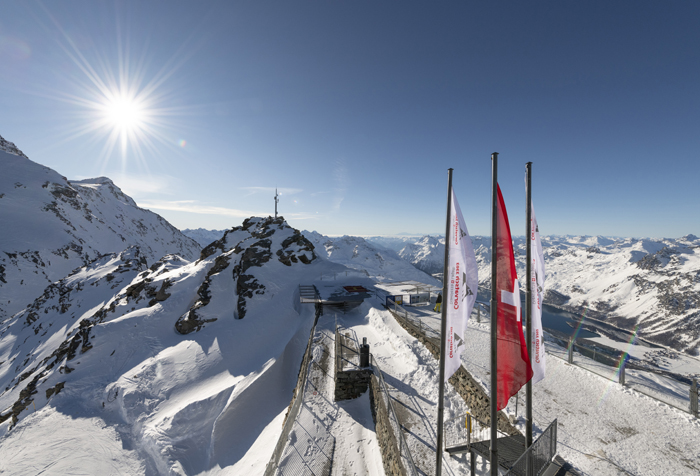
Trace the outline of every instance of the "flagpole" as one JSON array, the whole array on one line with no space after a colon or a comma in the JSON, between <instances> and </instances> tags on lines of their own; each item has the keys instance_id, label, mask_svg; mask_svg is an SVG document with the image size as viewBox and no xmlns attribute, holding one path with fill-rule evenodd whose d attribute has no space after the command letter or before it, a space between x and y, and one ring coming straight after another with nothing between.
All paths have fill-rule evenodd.
<instances>
[{"instance_id":1,"label":"flagpole","mask_svg":"<svg viewBox=\"0 0 700 476\"><path fill-rule=\"evenodd\" d=\"M526 167L526 236L526 291L526 337L528 357L532 363L532 259L532 223L531 204L532 200L531 193L531 182L532 162L527 162ZM532 432L533 430L532 413L532 378L526 383L526 447L531 447L533 438ZM527 476L531 475L531 469L529 464L526 469Z\"/></svg>"},{"instance_id":2,"label":"flagpole","mask_svg":"<svg viewBox=\"0 0 700 476\"><path fill-rule=\"evenodd\" d=\"M436 461L436 476L441 476L443 436L444 391L445 369L446 345L446 310L448 287L447 279L449 274L449 248L450 228L452 185L452 176L453 168L448 168L448 183L447 206L445 237L445 249L443 275L443 284L441 316L441 337L439 367L439 386L438 409L437 436Z\"/></svg>"},{"instance_id":3,"label":"flagpole","mask_svg":"<svg viewBox=\"0 0 700 476\"><path fill-rule=\"evenodd\" d=\"M492 159L492 233L491 252L492 264L491 271L492 275L491 280L491 307L490 311L491 327L491 357L490 361L491 383L490 414L491 432L490 452L491 476L498 476L497 426L497 312L497 282L496 278L497 262L497 246L496 242L497 238L497 167L498 153L494 152L491 157Z\"/></svg>"}]
</instances>

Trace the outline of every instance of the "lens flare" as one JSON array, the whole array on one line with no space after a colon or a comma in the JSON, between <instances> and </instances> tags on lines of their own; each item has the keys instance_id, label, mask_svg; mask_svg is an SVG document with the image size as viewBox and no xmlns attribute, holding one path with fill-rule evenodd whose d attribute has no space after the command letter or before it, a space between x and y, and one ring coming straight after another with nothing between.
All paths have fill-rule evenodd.
<instances>
[{"instance_id":1,"label":"lens flare","mask_svg":"<svg viewBox=\"0 0 700 476\"><path fill-rule=\"evenodd\" d=\"M572 338L570 342L569 347L566 351L571 351L571 348L574 344L575 343L586 318L586 313L587 315L588 308L586 308L576 329L572 336Z\"/></svg>"},{"instance_id":2,"label":"lens flare","mask_svg":"<svg viewBox=\"0 0 700 476\"><path fill-rule=\"evenodd\" d=\"M602 404L609 393L610 389L619 381L620 372L629 358L629 351L631 350L632 346L636 345L637 339L638 330L639 326L635 326L634 331L628 343L626 350L622 354L613 375L613 380L608 385L598 401L596 406L600 406Z\"/></svg>"}]
</instances>

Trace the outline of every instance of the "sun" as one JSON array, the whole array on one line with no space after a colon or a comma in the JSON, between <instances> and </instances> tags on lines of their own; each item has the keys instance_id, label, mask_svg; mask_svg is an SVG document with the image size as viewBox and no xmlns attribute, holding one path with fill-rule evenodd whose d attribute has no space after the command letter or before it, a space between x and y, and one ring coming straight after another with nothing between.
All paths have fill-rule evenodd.
<instances>
[{"instance_id":1,"label":"sun","mask_svg":"<svg viewBox=\"0 0 700 476\"><path fill-rule=\"evenodd\" d=\"M113 128L121 133L133 133L144 128L147 114L147 109L143 103L135 98L124 95L109 97L105 98L104 111L104 118L108 123Z\"/></svg>"},{"instance_id":2,"label":"sun","mask_svg":"<svg viewBox=\"0 0 700 476\"><path fill-rule=\"evenodd\" d=\"M69 104L73 108L67 115L65 140L72 140L85 136L101 149L95 159L104 170L113 159L120 160L123 171L132 164L147 172L150 160L159 160L168 157L165 152L183 154L184 140L176 140L176 131L189 125L188 119L197 108L183 104L187 96L181 91L177 73L195 52L187 42L175 50L169 59L148 50L148 42L134 41L127 27L124 32L120 22L115 25L116 47L105 45L92 49L80 48L57 21L52 21L63 37L60 46L73 65L68 77L70 84L64 89L51 89L49 94L56 99Z\"/></svg>"}]
</instances>

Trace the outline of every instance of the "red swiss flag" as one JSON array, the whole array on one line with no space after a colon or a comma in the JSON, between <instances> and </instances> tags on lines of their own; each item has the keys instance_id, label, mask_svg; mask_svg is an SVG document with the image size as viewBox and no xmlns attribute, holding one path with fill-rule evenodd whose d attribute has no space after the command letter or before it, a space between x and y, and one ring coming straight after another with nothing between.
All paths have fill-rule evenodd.
<instances>
[{"instance_id":1,"label":"red swiss flag","mask_svg":"<svg viewBox=\"0 0 700 476\"><path fill-rule=\"evenodd\" d=\"M497 308L497 379L498 383L497 394L497 409L500 410L506 407L509 398L516 394L533 376L522 325L519 286L517 278L511 235L506 209L499 185L498 187L496 251L497 250L496 276Z\"/></svg>"}]
</instances>

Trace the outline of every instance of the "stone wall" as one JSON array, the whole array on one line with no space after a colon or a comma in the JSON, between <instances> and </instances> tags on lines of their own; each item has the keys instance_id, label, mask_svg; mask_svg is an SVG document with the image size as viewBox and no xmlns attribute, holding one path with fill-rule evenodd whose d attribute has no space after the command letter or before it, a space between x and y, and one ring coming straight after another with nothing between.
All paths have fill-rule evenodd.
<instances>
[{"instance_id":1,"label":"stone wall","mask_svg":"<svg viewBox=\"0 0 700 476\"><path fill-rule=\"evenodd\" d=\"M457 392L464 400L473 416L478 420L486 425L490 425L490 399L487 393L463 366L462 365L448 381L454 387ZM392 314L400 325L410 334L418 340L429 350L436 360L439 360L440 354L440 349L439 344L432 339L426 338L420 329L405 319L399 314L395 313L390 309L388 309ZM510 422L505 414L501 411L498 416L498 430L510 435L520 435L520 433Z\"/></svg>"},{"instance_id":2,"label":"stone wall","mask_svg":"<svg viewBox=\"0 0 700 476\"><path fill-rule=\"evenodd\" d=\"M370 399L376 435L382 456L383 465L386 476L404 476L405 474L400 463L400 456L398 442L390 424L388 410L384 401L381 395L381 390L379 382L376 376L372 374L370 386Z\"/></svg>"},{"instance_id":3,"label":"stone wall","mask_svg":"<svg viewBox=\"0 0 700 476\"><path fill-rule=\"evenodd\" d=\"M344 363L347 360L358 359L358 352L356 348L356 343L351 339L340 334L339 330L336 327L335 346L335 401L357 398L367 391L373 371L369 368L365 369L354 367L346 369Z\"/></svg>"},{"instance_id":4,"label":"stone wall","mask_svg":"<svg viewBox=\"0 0 700 476\"><path fill-rule=\"evenodd\" d=\"M337 401L357 398L367 391L373 374L372 369L365 369L361 370L355 370L336 372L335 393L335 400Z\"/></svg>"}]
</instances>

